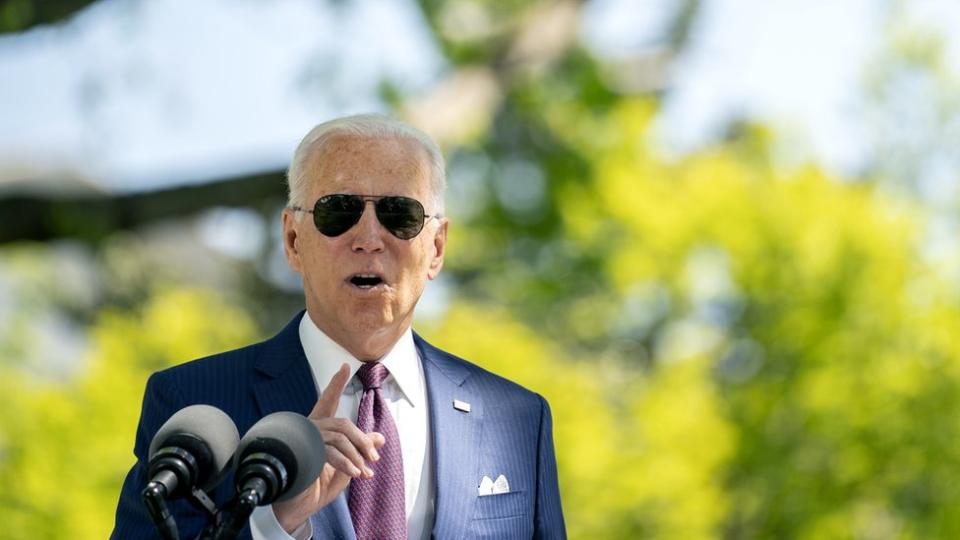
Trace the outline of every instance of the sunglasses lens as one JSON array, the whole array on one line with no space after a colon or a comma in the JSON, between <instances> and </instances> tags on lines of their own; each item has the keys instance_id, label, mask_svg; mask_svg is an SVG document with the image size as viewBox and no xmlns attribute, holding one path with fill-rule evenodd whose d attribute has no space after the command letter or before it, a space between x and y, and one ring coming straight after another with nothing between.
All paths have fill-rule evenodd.
<instances>
[{"instance_id":1,"label":"sunglasses lens","mask_svg":"<svg viewBox=\"0 0 960 540\"><path fill-rule=\"evenodd\" d=\"M335 194L322 197L316 202L313 213L314 222L318 230L327 237L335 237L344 234L360 220L365 207L364 198L357 195ZM396 237L406 240L417 236L423 228L425 220L424 209L421 203L411 198L395 196L386 196L378 199L375 204L376 217L381 224Z\"/></svg>"},{"instance_id":2,"label":"sunglasses lens","mask_svg":"<svg viewBox=\"0 0 960 540\"><path fill-rule=\"evenodd\" d=\"M326 236L333 237L338 236L346 232L358 222L364 209L364 202L360 196L336 194L323 197L317 200L313 214L315 224L318 230Z\"/></svg>"},{"instance_id":3,"label":"sunglasses lens","mask_svg":"<svg viewBox=\"0 0 960 540\"><path fill-rule=\"evenodd\" d=\"M423 228L425 219L423 205L415 199L404 197L392 196L379 199L376 204L376 211L377 217L381 224L399 239L410 239L418 235Z\"/></svg>"}]
</instances>

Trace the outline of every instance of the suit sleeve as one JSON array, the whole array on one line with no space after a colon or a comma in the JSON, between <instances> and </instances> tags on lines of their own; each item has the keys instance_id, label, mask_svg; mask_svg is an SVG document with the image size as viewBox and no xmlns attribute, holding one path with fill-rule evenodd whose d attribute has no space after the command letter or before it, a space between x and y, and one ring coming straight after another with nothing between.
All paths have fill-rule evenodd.
<instances>
[{"instance_id":1,"label":"suit sleeve","mask_svg":"<svg viewBox=\"0 0 960 540\"><path fill-rule=\"evenodd\" d=\"M147 483L148 454L150 442L163 423L178 410L187 405L173 386L168 382L163 373L155 373L149 379L147 383L134 446L136 461L124 481L117 508L115 526L110 540L117 540L135 538L152 539L160 537L146 510L140 494ZM181 538L196 538L207 523L207 518L203 513L189 504L186 499L182 499L168 501L168 507L177 522Z\"/></svg>"},{"instance_id":2,"label":"suit sleeve","mask_svg":"<svg viewBox=\"0 0 960 540\"><path fill-rule=\"evenodd\" d=\"M552 432L552 418L549 406L545 399L538 395L541 406L541 415L538 444L537 477L537 488L534 537L538 539L566 539L566 532L559 492L556 460Z\"/></svg>"}]
</instances>

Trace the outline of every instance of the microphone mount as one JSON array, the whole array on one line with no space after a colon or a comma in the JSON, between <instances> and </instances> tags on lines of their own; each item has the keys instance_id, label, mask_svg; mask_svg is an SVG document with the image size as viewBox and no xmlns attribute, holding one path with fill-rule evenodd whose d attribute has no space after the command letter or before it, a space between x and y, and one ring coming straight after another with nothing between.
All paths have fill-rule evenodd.
<instances>
[{"instance_id":1,"label":"microphone mount","mask_svg":"<svg viewBox=\"0 0 960 540\"><path fill-rule=\"evenodd\" d=\"M255 507L271 503L286 489L290 476L285 465L277 458L265 452L255 452L244 457L237 468L236 481L238 492L228 517L216 528L214 540L227 540L235 538L247 523Z\"/></svg>"}]
</instances>

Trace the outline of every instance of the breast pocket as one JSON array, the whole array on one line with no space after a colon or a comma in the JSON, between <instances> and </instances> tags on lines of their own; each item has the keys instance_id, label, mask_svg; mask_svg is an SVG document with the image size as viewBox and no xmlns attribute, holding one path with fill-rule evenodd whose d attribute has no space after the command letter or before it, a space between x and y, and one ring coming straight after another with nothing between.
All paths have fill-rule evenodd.
<instances>
[{"instance_id":1,"label":"breast pocket","mask_svg":"<svg viewBox=\"0 0 960 540\"><path fill-rule=\"evenodd\" d=\"M532 505L526 493L518 491L500 494L477 497L475 517L472 521L467 537L476 540L486 539L505 540L527 540L533 536L533 512Z\"/></svg>"},{"instance_id":2,"label":"breast pocket","mask_svg":"<svg viewBox=\"0 0 960 540\"><path fill-rule=\"evenodd\" d=\"M482 496L477 496L476 506L475 519L500 519L530 514L530 504L528 499L523 491L512 491L512 492Z\"/></svg>"}]
</instances>

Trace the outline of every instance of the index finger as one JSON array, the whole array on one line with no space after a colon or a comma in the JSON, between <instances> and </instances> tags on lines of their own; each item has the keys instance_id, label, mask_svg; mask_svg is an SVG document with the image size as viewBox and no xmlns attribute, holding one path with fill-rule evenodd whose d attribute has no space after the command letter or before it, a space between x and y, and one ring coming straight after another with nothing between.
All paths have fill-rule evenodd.
<instances>
[{"instance_id":1,"label":"index finger","mask_svg":"<svg viewBox=\"0 0 960 540\"><path fill-rule=\"evenodd\" d=\"M350 377L350 369L348 363L343 363L339 369L333 376L326 387L322 392L309 416L311 418L325 418L334 416L342 394Z\"/></svg>"}]
</instances>

